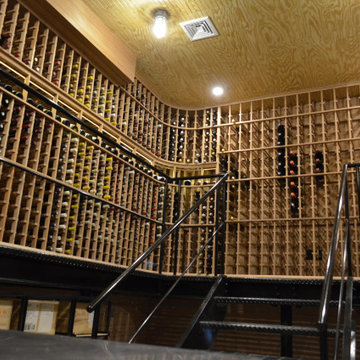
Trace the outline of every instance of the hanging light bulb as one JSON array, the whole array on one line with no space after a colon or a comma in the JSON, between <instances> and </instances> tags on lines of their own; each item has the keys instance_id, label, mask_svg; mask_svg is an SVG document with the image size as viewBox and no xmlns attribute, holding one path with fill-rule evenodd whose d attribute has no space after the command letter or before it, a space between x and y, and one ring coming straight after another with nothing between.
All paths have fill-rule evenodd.
<instances>
[{"instance_id":1,"label":"hanging light bulb","mask_svg":"<svg viewBox=\"0 0 360 360\"><path fill-rule=\"evenodd\" d=\"M160 9L154 11L153 15L154 19L155 19L154 24L152 29L155 36L159 39L165 37L167 30L167 19L169 18L169 14L166 10Z\"/></svg>"}]
</instances>

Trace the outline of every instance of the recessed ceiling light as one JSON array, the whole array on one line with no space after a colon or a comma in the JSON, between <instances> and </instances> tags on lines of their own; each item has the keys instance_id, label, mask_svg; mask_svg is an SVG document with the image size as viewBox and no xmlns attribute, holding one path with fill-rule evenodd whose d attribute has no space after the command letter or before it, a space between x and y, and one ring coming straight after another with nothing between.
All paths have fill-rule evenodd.
<instances>
[{"instance_id":1,"label":"recessed ceiling light","mask_svg":"<svg viewBox=\"0 0 360 360\"><path fill-rule=\"evenodd\" d=\"M225 90L221 87L217 86L213 88L212 91L213 95L215 96L219 96L223 95L224 91Z\"/></svg>"}]
</instances>

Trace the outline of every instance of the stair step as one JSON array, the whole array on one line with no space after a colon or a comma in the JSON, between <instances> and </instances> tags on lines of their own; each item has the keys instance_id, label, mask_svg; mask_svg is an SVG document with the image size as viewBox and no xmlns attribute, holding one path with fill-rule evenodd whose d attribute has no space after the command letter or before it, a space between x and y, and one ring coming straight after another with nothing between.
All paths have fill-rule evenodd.
<instances>
[{"instance_id":1,"label":"stair step","mask_svg":"<svg viewBox=\"0 0 360 360\"><path fill-rule=\"evenodd\" d=\"M213 329L218 329L244 331L270 333L288 334L297 335L317 336L320 335L319 329L315 327L292 326L286 325L269 324L249 323L237 322L215 321L200 321L200 325L202 328ZM336 331L335 329L328 329L327 334L331 337L335 337Z\"/></svg>"},{"instance_id":2,"label":"stair step","mask_svg":"<svg viewBox=\"0 0 360 360\"><path fill-rule=\"evenodd\" d=\"M218 303L236 303L259 304L279 305L310 306L320 306L320 300L310 299L295 299L287 298L289 299L283 298L268 298L246 297L230 297L218 296L214 297L214 301ZM339 301L331 300L329 304L331 306L337 306Z\"/></svg>"}]
</instances>

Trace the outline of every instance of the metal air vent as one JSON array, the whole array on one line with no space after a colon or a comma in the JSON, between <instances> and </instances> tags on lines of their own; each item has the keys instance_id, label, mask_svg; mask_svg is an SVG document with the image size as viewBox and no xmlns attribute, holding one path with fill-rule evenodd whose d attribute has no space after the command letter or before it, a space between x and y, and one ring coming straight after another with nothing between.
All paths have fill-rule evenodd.
<instances>
[{"instance_id":1,"label":"metal air vent","mask_svg":"<svg viewBox=\"0 0 360 360\"><path fill-rule=\"evenodd\" d=\"M203 39L216 36L218 35L218 33L214 26L209 17L205 17L197 19L196 19L180 23L181 26L192 42L193 41Z\"/></svg>"}]
</instances>

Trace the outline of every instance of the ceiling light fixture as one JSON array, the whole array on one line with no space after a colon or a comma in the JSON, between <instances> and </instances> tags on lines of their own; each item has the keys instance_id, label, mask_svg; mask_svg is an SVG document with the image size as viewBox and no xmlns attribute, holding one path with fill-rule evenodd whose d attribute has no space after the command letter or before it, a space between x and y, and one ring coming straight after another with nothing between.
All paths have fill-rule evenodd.
<instances>
[{"instance_id":1,"label":"ceiling light fixture","mask_svg":"<svg viewBox=\"0 0 360 360\"><path fill-rule=\"evenodd\" d=\"M223 95L224 91L225 90L221 87L217 86L213 88L212 91L213 95L215 96L219 96Z\"/></svg>"},{"instance_id":2,"label":"ceiling light fixture","mask_svg":"<svg viewBox=\"0 0 360 360\"><path fill-rule=\"evenodd\" d=\"M155 19L154 24L152 29L155 36L155 37L159 39L165 37L167 30L167 21L170 15L169 15L168 11L167 11L163 9L158 9L153 12L154 21Z\"/></svg>"}]
</instances>

